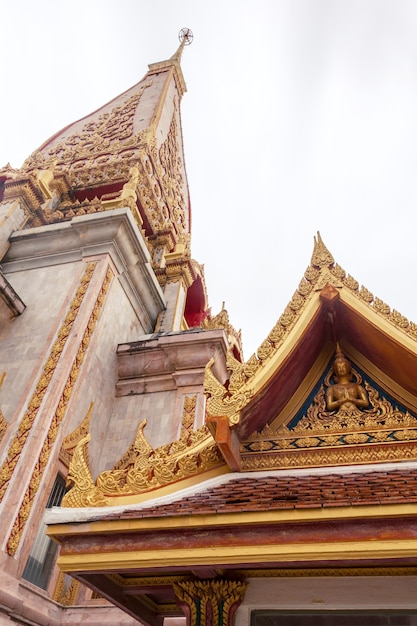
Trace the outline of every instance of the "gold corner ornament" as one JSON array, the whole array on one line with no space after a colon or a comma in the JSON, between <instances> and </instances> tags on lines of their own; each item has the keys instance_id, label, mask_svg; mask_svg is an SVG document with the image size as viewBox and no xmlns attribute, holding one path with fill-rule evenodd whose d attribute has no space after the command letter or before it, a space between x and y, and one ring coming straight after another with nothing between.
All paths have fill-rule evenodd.
<instances>
[{"instance_id":1,"label":"gold corner ornament","mask_svg":"<svg viewBox=\"0 0 417 626\"><path fill-rule=\"evenodd\" d=\"M78 508L107 506L109 502L95 485L90 471L87 445L91 438L90 432L80 440L75 448L67 476L67 485L73 486L65 495L61 504L62 507Z\"/></svg>"},{"instance_id":2,"label":"gold corner ornament","mask_svg":"<svg viewBox=\"0 0 417 626\"><path fill-rule=\"evenodd\" d=\"M69 477L72 487L63 500L62 506L73 507L100 506L108 506L114 502L114 498L120 496L132 496L147 492L195 476L225 464L206 425L193 431L197 397L194 395L185 397L182 419L180 439L155 449L150 445L145 436L146 419L140 423L133 443L113 469L102 472L94 484L89 467L87 445L89 440L88 436L79 441L74 451L69 470Z\"/></svg>"},{"instance_id":3,"label":"gold corner ornament","mask_svg":"<svg viewBox=\"0 0 417 626\"><path fill-rule=\"evenodd\" d=\"M214 579L215 580L209 580L180 581L173 584L173 589L189 620L187 623L191 626L233 626L235 613L243 599L247 588L247 582L235 580Z\"/></svg>"},{"instance_id":4,"label":"gold corner ornament","mask_svg":"<svg viewBox=\"0 0 417 626\"><path fill-rule=\"evenodd\" d=\"M228 418L230 427L238 424L240 420L240 411L249 401L253 394L253 390L250 389L242 390L232 393L221 384L214 375L212 371L212 367L214 363L213 357L207 364L205 369L204 388L207 398L207 416L212 417L223 416ZM233 363L237 360L232 361L232 357L230 354L229 363ZM235 375L240 379L239 374Z\"/></svg>"},{"instance_id":5,"label":"gold corner ornament","mask_svg":"<svg viewBox=\"0 0 417 626\"><path fill-rule=\"evenodd\" d=\"M217 315L208 317L203 322L203 328L208 330L217 329L224 329L226 333L229 344L229 346L236 348L239 354L242 355L242 343L241 330L237 331L230 322L228 312L225 307L225 303L223 302L221 311Z\"/></svg>"}]
</instances>

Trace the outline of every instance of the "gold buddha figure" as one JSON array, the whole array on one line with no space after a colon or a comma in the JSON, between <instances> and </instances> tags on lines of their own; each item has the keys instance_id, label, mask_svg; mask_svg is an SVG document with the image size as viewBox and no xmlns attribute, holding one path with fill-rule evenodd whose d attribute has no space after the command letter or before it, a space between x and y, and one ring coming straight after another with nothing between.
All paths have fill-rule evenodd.
<instances>
[{"instance_id":1,"label":"gold buddha figure","mask_svg":"<svg viewBox=\"0 0 417 626\"><path fill-rule=\"evenodd\" d=\"M333 370L335 383L328 387L326 394L326 406L328 411L339 411L351 414L358 412L369 406L369 402L367 394L363 386L352 381L352 371L350 363L337 344L336 357L333 366Z\"/></svg>"}]
</instances>

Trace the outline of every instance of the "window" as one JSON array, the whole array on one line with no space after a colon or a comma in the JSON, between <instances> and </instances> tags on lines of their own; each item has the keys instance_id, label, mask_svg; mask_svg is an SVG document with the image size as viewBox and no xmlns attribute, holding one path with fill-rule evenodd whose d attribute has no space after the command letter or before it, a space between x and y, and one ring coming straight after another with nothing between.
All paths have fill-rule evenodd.
<instances>
[{"instance_id":1,"label":"window","mask_svg":"<svg viewBox=\"0 0 417 626\"><path fill-rule=\"evenodd\" d=\"M46 589L55 559L57 548L58 547L46 534L46 526L44 522L45 513L34 541L31 552L22 575L23 578L43 589ZM46 510L55 506L59 506L65 493L66 488L64 479L58 474L47 503Z\"/></svg>"}]
</instances>

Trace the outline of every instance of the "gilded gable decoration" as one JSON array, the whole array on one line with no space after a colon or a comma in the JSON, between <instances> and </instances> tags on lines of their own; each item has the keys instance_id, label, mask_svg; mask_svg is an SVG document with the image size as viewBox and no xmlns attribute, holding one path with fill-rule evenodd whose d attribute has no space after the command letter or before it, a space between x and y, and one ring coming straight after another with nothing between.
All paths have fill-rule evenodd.
<instances>
[{"instance_id":1,"label":"gilded gable decoration","mask_svg":"<svg viewBox=\"0 0 417 626\"><path fill-rule=\"evenodd\" d=\"M309 406L301 416L296 416L287 423L274 429L267 425L259 432L255 432L240 446L244 469L276 469L284 467L300 467L320 465L334 465L350 463L379 462L414 458L417 439L417 417L405 409L394 405L392 401L350 364L338 346L333 366L326 373Z\"/></svg>"},{"instance_id":2,"label":"gilded gable decoration","mask_svg":"<svg viewBox=\"0 0 417 626\"><path fill-rule=\"evenodd\" d=\"M389 306L370 292L366 287L360 286L358 282L336 263L321 238L318 232L314 242L314 248L310 264L300 282L296 291L275 325L256 351L238 370L238 375L233 368L230 383L228 389L224 388L223 395L227 400L226 404L231 404L231 396L239 391L245 392L246 388L255 384L254 379L276 354L292 331L308 305L319 291L327 297L332 289L334 294L344 289L355 296L377 314L414 339L417 339L417 324L410 321L395 310L391 310ZM220 392L217 387L217 398L220 398ZM208 382L208 387L212 386L212 382Z\"/></svg>"}]
</instances>

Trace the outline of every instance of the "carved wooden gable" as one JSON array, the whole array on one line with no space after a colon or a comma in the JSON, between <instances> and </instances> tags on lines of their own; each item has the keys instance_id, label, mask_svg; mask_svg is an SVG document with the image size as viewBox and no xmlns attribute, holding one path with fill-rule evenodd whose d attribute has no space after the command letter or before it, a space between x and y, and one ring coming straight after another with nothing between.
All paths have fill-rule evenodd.
<instances>
[{"instance_id":1,"label":"carved wooden gable","mask_svg":"<svg viewBox=\"0 0 417 626\"><path fill-rule=\"evenodd\" d=\"M352 385L361 387L365 390L369 403L367 407L358 409L353 407L329 410L326 401L326 396L335 384L333 367L330 362L326 369L300 409L281 423L278 419L267 425L259 432L255 432L241 444L242 465L246 470L355 464L405 460L415 458L417 437L417 416L390 395L356 365L352 369Z\"/></svg>"}]
</instances>

